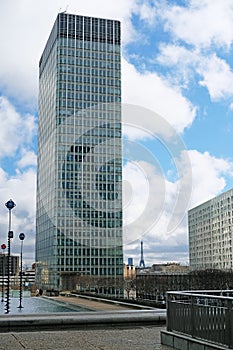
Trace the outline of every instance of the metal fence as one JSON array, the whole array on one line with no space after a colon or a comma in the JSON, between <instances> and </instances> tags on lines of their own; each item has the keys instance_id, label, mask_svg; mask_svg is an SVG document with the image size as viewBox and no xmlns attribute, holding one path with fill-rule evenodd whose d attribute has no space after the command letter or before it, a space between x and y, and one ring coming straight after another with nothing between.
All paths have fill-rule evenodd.
<instances>
[{"instance_id":1,"label":"metal fence","mask_svg":"<svg viewBox=\"0 0 233 350\"><path fill-rule=\"evenodd\" d=\"M167 292L167 330L173 332L182 333L193 338L200 339L233 348L233 291L218 291L202 291L180 292Z\"/></svg>"}]
</instances>

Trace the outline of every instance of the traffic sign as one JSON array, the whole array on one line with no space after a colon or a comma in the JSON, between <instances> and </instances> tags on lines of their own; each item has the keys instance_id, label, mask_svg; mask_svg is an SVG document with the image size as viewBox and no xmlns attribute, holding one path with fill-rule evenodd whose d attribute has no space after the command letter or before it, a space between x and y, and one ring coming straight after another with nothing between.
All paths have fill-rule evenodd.
<instances>
[{"instance_id":1,"label":"traffic sign","mask_svg":"<svg viewBox=\"0 0 233 350\"><path fill-rule=\"evenodd\" d=\"M20 233L19 235L19 239L22 240L24 240L25 236L25 234L24 233Z\"/></svg>"}]
</instances>

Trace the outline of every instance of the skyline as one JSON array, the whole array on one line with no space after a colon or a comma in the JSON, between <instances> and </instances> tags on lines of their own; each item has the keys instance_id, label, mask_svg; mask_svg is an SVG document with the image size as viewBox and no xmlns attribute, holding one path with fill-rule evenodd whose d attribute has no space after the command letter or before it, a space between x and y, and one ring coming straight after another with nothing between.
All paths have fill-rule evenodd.
<instances>
[{"instance_id":1,"label":"skyline","mask_svg":"<svg viewBox=\"0 0 233 350\"><path fill-rule=\"evenodd\" d=\"M24 264L34 263L35 217L35 193L36 183L38 71L39 60L51 29L58 12L66 10L70 13L121 20L122 25L122 87L123 103L149 109L166 121L184 145L184 152L190 161L192 170L192 192L187 201L187 210L233 187L233 159L232 155L233 113L233 62L232 58L233 26L233 10L230 1L162 1L120 1L116 4L112 1L97 1L93 7L93 1L69 1L67 9L67 2L61 0L59 4L49 4L43 0L38 4L31 4L29 0L10 1L3 0L0 5L2 54L0 60L0 116L1 120L0 143L0 177L1 181L0 200L0 214L1 244L7 241L8 213L4 205L10 197L17 204L12 213L12 227L15 237L12 241L12 252L19 254L20 241L16 238L20 232L25 232L24 251ZM150 219L153 214L149 210L145 212L151 188L157 188L160 183L164 184L164 194L151 192L159 195L164 209L154 227L145 233L139 225L136 236L134 231L124 246L124 261L127 262L128 257L133 257L136 265L140 262L140 239L144 241L144 259L146 264L173 261L188 263L188 240L187 217L171 232L167 232L167 226L175 203L177 187L186 170L185 165L182 172L177 172L177 164L174 159L167 138L162 139L145 135L142 120L137 120L135 129L128 128L123 118L125 151L129 141L138 146L142 146L152 155L153 161L146 157L140 160L126 154L124 163L125 195L125 224L136 222L143 212L143 223ZM156 172L158 163L160 172Z\"/></svg>"}]
</instances>

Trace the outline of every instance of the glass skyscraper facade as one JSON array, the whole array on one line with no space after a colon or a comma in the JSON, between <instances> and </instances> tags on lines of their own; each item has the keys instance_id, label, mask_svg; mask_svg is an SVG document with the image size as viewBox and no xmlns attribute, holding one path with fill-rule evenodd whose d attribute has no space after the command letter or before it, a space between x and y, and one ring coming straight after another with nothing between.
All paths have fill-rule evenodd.
<instances>
[{"instance_id":1,"label":"glass skyscraper facade","mask_svg":"<svg viewBox=\"0 0 233 350\"><path fill-rule=\"evenodd\" d=\"M38 148L37 204L36 223L36 286L46 289L57 289L61 287L60 276L65 273L75 273L92 277L97 277L103 281L115 280L123 275L122 220L122 143L121 120L121 50L120 21L88 17L63 13L59 13L56 20L39 63L39 91ZM108 287L112 294L117 287L112 281Z\"/></svg>"}]
</instances>

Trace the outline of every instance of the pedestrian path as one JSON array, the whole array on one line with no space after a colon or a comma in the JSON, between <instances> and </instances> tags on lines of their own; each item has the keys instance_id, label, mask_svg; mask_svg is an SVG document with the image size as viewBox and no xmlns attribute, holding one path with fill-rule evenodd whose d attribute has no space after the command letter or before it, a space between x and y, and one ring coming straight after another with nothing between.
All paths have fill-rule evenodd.
<instances>
[{"instance_id":1,"label":"pedestrian path","mask_svg":"<svg viewBox=\"0 0 233 350\"><path fill-rule=\"evenodd\" d=\"M0 318L1 337L0 346L0 350L39 350L43 349L50 350L65 350L63 349L75 350L171 350L171 348L161 344L160 335L161 330L165 330L165 310L156 309L152 310L134 310L127 305L112 303L69 296L60 296L52 298L60 302L84 307L93 311L78 313L65 314L33 315L24 315L24 317L5 315ZM3 326L4 320L7 325ZM6 332L2 331L5 327Z\"/></svg>"},{"instance_id":2,"label":"pedestrian path","mask_svg":"<svg viewBox=\"0 0 233 350\"><path fill-rule=\"evenodd\" d=\"M0 350L39 350L43 349L50 350L62 350L66 349L73 350L171 350L171 348L160 344L160 331L166 327L135 327L133 328L126 328L86 330L51 331L41 331L13 333L1 333Z\"/></svg>"},{"instance_id":3,"label":"pedestrian path","mask_svg":"<svg viewBox=\"0 0 233 350\"><path fill-rule=\"evenodd\" d=\"M56 297L51 297L55 300L60 301L67 303L72 304L94 310L120 310L139 309L133 306L133 304L131 305L124 303L118 303L109 301L108 303L107 299L104 303L101 299L99 300L94 300L90 298L85 298L77 296L58 296Z\"/></svg>"}]
</instances>

